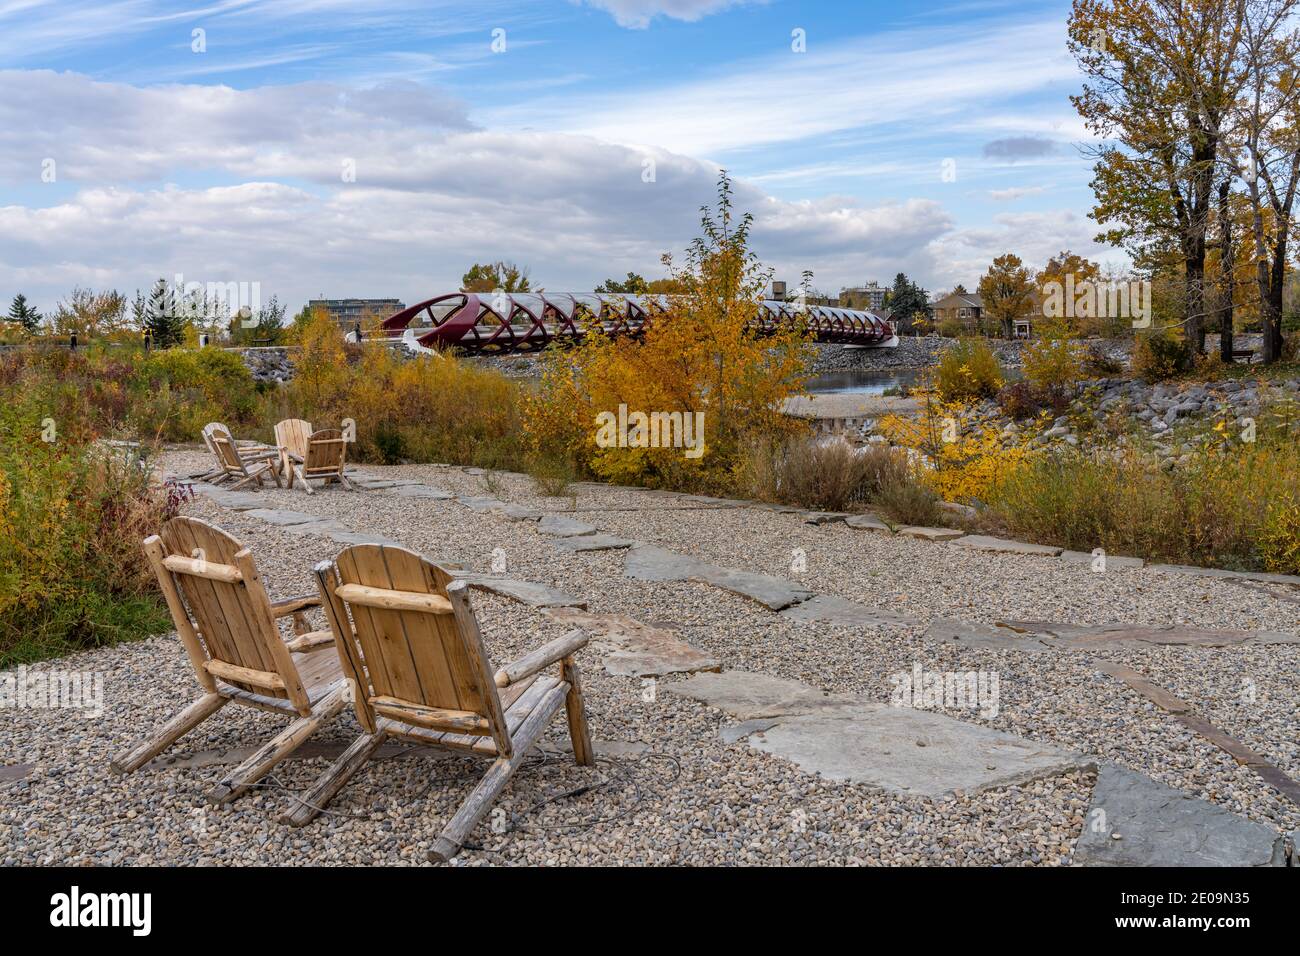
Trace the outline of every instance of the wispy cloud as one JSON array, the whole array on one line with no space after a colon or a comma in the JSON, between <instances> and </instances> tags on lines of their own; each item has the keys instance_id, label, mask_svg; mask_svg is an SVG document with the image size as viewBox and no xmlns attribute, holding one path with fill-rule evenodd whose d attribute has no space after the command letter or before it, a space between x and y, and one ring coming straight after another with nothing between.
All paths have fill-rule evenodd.
<instances>
[{"instance_id":1,"label":"wispy cloud","mask_svg":"<svg viewBox=\"0 0 1300 956\"><path fill-rule=\"evenodd\" d=\"M999 100L1076 78L1077 70L1066 51L1063 22L1053 19L1035 22L1003 22L989 26L881 34L848 40L809 35L807 53L783 52L763 59L722 67L694 79L649 90L607 92L557 99L542 97L493 111L485 120L498 126L546 125L623 143L653 143L676 151L704 155L774 143L798 141L840 130L902 122L918 127L954 120L993 97Z\"/></svg>"},{"instance_id":2,"label":"wispy cloud","mask_svg":"<svg viewBox=\"0 0 1300 956\"><path fill-rule=\"evenodd\" d=\"M693 22L730 8L750 3L764 3L768 0L572 0L572 1L608 11L620 26L638 29L648 29L652 20L660 16L687 22Z\"/></svg>"}]
</instances>

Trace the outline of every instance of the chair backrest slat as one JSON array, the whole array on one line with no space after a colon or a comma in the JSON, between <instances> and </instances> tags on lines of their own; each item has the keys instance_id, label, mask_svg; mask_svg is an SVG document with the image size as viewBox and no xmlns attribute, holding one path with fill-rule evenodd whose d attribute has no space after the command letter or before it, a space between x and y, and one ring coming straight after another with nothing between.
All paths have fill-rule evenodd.
<instances>
[{"instance_id":1,"label":"chair backrest slat","mask_svg":"<svg viewBox=\"0 0 1300 956\"><path fill-rule=\"evenodd\" d=\"M385 698L389 710L404 704L472 714L484 719L494 738L506 732L500 702L477 628L462 628L455 613L447 613L445 602L454 607L456 600L449 600L449 586L461 602L465 600L446 571L421 556L398 546L359 545L345 549L335 561L333 574L317 570L323 591L332 587L336 618L336 639L346 672L350 664L364 682L355 701L362 724L373 723L372 698ZM435 596L445 599L420 607L421 601L387 601L396 607L380 607L376 598L364 603L349 603L344 596L350 593L371 596L375 594L339 586L354 585L382 591Z\"/></svg>"},{"instance_id":2,"label":"chair backrest slat","mask_svg":"<svg viewBox=\"0 0 1300 956\"><path fill-rule=\"evenodd\" d=\"M313 433L308 440L303 469L304 473L310 474L316 472L341 473L345 462L346 452L346 442L340 429L322 429Z\"/></svg>"},{"instance_id":3,"label":"chair backrest slat","mask_svg":"<svg viewBox=\"0 0 1300 956\"><path fill-rule=\"evenodd\" d=\"M284 689L273 689L232 680L233 685L263 695L289 700L298 708L309 707L296 667L278 632L263 585L248 551L228 533L198 519L181 516L169 520L159 533L166 553L158 572L170 575L186 605L209 659L231 667L276 674L284 681Z\"/></svg>"},{"instance_id":4,"label":"chair backrest slat","mask_svg":"<svg viewBox=\"0 0 1300 956\"><path fill-rule=\"evenodd\" d=\"M247 475L247 469L229 432L221 428L217 428L212 431L209 436L221 467L227 471L242 475Z\"/></svg>"},{"instance_id":5,"label":"chair backrest slat","mask_svg":"<svg viewBox=\"0 0 1300 956\"><path fill-rule=\"evenodd\" d=\"M310 422L299 419L287 419L276 424L274 431L277 446L302 460L306 458L308 445L312 432L312 426Z\"/></svg>"}]
</instances>

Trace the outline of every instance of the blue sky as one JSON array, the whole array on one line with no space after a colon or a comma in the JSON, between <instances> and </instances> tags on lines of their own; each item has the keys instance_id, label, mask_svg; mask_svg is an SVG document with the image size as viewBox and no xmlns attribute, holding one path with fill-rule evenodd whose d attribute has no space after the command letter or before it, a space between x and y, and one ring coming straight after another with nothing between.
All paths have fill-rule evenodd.
<instances>
[{"instance_id":1,"label":"blue sky","mask_svg":"<svg viewBox=\"0 0 1300 956\"><path fill-rule=\"evenodd\" d=\"M724 0L433 0L301 0L165 3L158 0L0 0L0 263L0 298L22 290L47 309L74 285L131 289L179 272L197 281L254 281L296 307L310 295L399 296L411 302L454 287L471 261L492 258L519 260L546 289L578 291L630 270L658 276L660 253L685 247L720 165L736 176L741 204L756 213L756 250L785 278L811 268L825 291L906 271L932 290L973 283L992 257L1010 249L1035 265L1065 247L1120 265L1121 254L1091 244L1089 164L1078 148L1089 140L1067 99L1080 83L1064 45L1068 3L728 2Z\"/></svg>"}]
</instances>

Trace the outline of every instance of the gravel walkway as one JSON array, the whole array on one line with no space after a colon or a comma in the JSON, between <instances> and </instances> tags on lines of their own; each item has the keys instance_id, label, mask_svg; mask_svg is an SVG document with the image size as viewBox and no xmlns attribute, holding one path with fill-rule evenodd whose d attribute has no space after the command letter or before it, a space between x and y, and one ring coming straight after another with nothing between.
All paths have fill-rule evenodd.
<instances>
[{"instance_id":1,"label":"gravel walkway","mask_svg":"<svg viewBox=\"0 0 1300 956\"><path fill-rule=\"evenodd\" d=\"M703 507L641 490L579 486L575 498L542 498L527 478L432 466L365 467L366 473L425 482L455 493L490 496L546 511L564 511L611 534L655 544L720 565L789 578L806 587L918 619L917 625L848 628L786 620L747 599L702 584L631 581L623 576L624 551L564 552L531 521L513 521L450 501L401 497L390 491L263 491L268 506L317 514L486 573L503 552L510 576L546 583L587 600L591 609L676 627L681 638L733 669L761 672L880 702L890 701L890 676L919 662L928 670L993 670L1000 675L1001 705L996 718L969 712L952 716L1107 759L1282 831L1300 828L1300 810L1230 758L1073 651L1027 654L929 644L920 637L933 618L1164 624L1291 631L1300 629L1296 592L1138 569L1099 573L1051 559L968 552L952 546L879 535L762 509ZM660 693L645 701L641 681L608 675L589 651L582 660L593 736L606 744L597 777L606 784L574 798L550 799L594 780L562 754L563 720L546 737L552 753L523 768L498 803L515 821L508 833L481 826L456 864L1067 864L1083 823L1095 775L1085 772L935 801L827 782L743 744L725 745L717 731L734 720L691 699ZM104 674L106 711L99 720L71 710L8 710L0 730L0 765L33 765L19 780L0 784L0 863L420 864L441 827L474 783L477 768L458 758L411 752L373 763L355 776L322 818L300 830L274 820L326 765L324 757L286 761L265 787L220 810L202 810L202 798L222 770L217 765L148 768L123 779L107 774L108 759L197 695L193 675L173 634L42 665ZM1146 646L1092 652L1141 671L1292 775L1300 778L1300 717L1293 702L1298 646L1252 646L1221 649ZM219 524L252 547L273 598L311 591L311 565L341 549L325 538L295 533L199 498L186 511ZM476 591L474 599L491 656L500 662L568 629L532 608ZM183 755L256 744L282 726L276 717L228 707L168 752ZM358 732L350 711L313 739L345 743ZM173 451L164 466L186 474L207 463L192 451ZM807 572L790 570L798 549L806 556Z\"/></svg>"}]
</instances>

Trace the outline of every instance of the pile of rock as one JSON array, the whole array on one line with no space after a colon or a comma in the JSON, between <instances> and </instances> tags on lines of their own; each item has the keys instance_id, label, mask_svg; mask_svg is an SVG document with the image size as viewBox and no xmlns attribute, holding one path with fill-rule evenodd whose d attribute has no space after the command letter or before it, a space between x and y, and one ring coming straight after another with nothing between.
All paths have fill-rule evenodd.
<instances>
[{"instance_id":1,"label":"pile of rock","mask_svg":"<svg viewBox=\"0 0 1300 956\"><path fill-rule=\"evenodd\" d=\"M279 347L255 347L241 350L241 357L251 373L254 381L282 383L290 380L294 373L294 367L287 348Z\"/></svg>"},{"instance_id":2,"label":"pile of rock","mask_svg":"<svg viewBox=\"0 0 1300 956\"><path fill-rule=\"evenodd\" d=\"M1067 413L1048 419L1014 420L1004 414L995 400L984 400L963 409L956 424L961 435L978 430L997 430L1006 446L1025 443L1032 449L1055 444L1080 446L1095 426L1116 415L1126 416L1148 432L1156 452L1167 467L1185 461L1194 449L1188 441L1175 437L1186 432L1175 428L1180 423L1226 420L1243 429L1266 407L1282 400L1300 401L1300 379L1285 379L1270 382L1252 378L1219 380L1205 383L1162 383L1153 385L1139 379L1107 378L1077 383ZM886 439L876 432L874 421L867 420L861 438L875 445Z\"/></svg>"}]
</instances>

